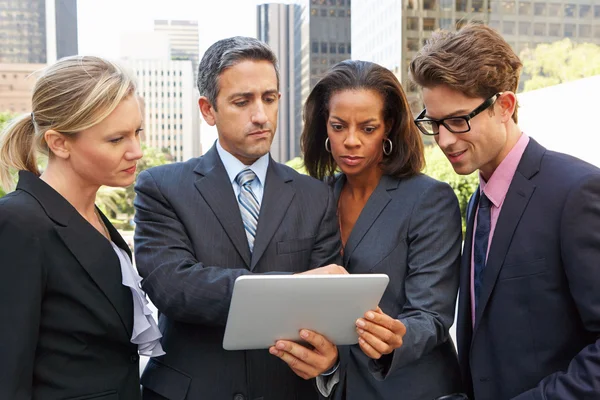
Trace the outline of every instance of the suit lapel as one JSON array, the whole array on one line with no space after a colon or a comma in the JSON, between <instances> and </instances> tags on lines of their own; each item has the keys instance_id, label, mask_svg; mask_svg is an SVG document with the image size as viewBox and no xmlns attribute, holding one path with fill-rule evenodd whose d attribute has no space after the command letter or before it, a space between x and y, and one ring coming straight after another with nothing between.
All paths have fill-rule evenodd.
<instances>
[{"instance_id":1,"label":"suit lapel","mask_svg":"<svg viewBox=\"0 0 600 400\"><path fill-rule=\"evenodd\" d=\"M122 322L127 338L131 338L133 326L133 310L131 294L129 290L122 285L120 262L110 243L81 216L70 203L52 188L32 173L21 171L19 175L19 184L18 188L27 192L36 198L48 216L56 223L55 229L63 242L109 301ZM104 222L109 230L112 239L118 246L122 247L130 254L129 249L115 229L106 218L102 216Z\"/></svg>"},{"instance_id":2,"label":"suit lapel","mask_svg":"<svg viewBox=\"0 0 600 400\"><path fill-rule=\"evenodd\" d=\"M493 290L516 229L520 220L535 189L535 185L530 180L539 170L542 158L546 150L531 138L512 180L501 210L493 236L485 268L482 275L482 285L478 308L476 314L474 333L476 333L482 317Z\"/></svg>"},{"instance_id":3,"label":"suit lapel","mask_svg":"<svg viewBox=\"0 0 600 400\"><path fill-rule=\"evenodd\" d=\"M68 226L56 226L55 229L66 246L75 257L91 278L105 295L119 316L128 338L131 338L133 326L133 314L132 299L130 291L122 285L120 262L110 243L97 232L81 216L74 216L69 222ZM120 268L107 268L111 265L118 265Z\"/></svg>"},{"instance_id":4,"label":"suit lapel","mask_svg":"<svg viewBox=\"0 0 600 400\"><path fill-rule=\"evenodd\" d=\"M263 254L276 231L279 227L290 204L295 194L295 189L290 183L293 179L285 170L270 158L267 173L263 196L261 204L251 264L251 270L254 270L258 262Z\"/></svg>"},{"instance_id":5,"label":"suit lapel","mask_svg":"<svg viewBox=\"0 0 600 400\"><path fill-rule=\"evenodd\" d=\"M239 206L234 193L233 188L223 164L218 155L216 148L214 147L202 157L194 171L200 175L195 184L197 189L213 212L233 244L236 250L244 261L247 267L250 267L250 250L239 210Z\"/></svg>"},{"instance_id":6,"label":"suit lapel","mask_svg":"<svg viewBox=\"0 0 600 400\"><path fill-rule=\"evenodd\" d=\"M392 199L387 190L393 190L397 188L399 181L391 177L384 175L371 195L360 214L348 238L344 251L344 266L348 269L348 264L352 254L356 249L377 218ZM339 199L341 188L337 198Z\"/></svg>"}]
</instances>

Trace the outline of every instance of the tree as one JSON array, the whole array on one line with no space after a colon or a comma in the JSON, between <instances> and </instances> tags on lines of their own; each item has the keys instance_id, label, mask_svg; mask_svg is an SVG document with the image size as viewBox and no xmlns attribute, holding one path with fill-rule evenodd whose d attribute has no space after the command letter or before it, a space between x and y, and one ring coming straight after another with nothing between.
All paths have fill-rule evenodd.
<instances>
[{"instance_id":1,"label":"tree","mask_svg":"<svg viewBox=\"0 0 600 400\"><path fill-rule=\"evenodd\" d=\"M458 199L463 223L463 235L466 225L465 216L468 202L471 196L477 188L479 183L477 172L467 175L458 175L454 170L444 154L437 146L427 146L425 149L425 155L427 166L423 172L436 179L447 183L452 187Z\"/></svg>"},{"instance_id":2,"label":"tree","mask_svg":"<svg viewBox=\"0 0 600 400\"><path fill-rule=\"evenodd\" d=\"M307 172L304 165L303 159L300 157L296 157L286 162L285 164L298 172L302 174L307 174Z\"/></svg>"},{"instance_id":3,"label":"tree","mask_svg":"<svg viewBox=\"0 0 600 400\"><path fill-rule=\"evenodd\" d=\"M529 91L600 74L600 46L589 43L574 44L568 37L563 40L547 44L540 44L534 49L523 49L520 57L523 62L523 75L530 77L524 83L524 91Z\"/></svg>"}]
</instances>

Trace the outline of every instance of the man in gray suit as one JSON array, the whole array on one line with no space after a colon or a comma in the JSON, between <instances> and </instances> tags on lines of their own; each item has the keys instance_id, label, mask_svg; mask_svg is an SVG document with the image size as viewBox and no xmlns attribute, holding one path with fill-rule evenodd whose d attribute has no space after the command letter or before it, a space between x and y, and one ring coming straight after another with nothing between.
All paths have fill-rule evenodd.
<instances>
[{"instance_id":1,"label":"man in gray suit","mask_svg":"<svg viewBox=\"0 0 600 400\"><path fill-rule=\"evenodd\" d=\"M316 399L318 395L312 378L335 369L338 355L336 347L316 332L308 332L307 341L315 347L310 349L295 344L293 348L228 352L221 347L235 279L241 275L273 273L301 273L313 269L312 273L345 273L344 269L336 265L340 260L340 241L332 193L325 184L273 161L268 154L276 128L279 95L279 79L275 55L265 44L250 38L234 37L217 42L208 49L199 65L198 86L200 92L199 107L207 124L217 127L218 141L204 156L184 162L153 168L140 174L137 182L135 252L138 267L143 278L143 287L160 312L159 324L163 335L162 344L167 355L151 359L142 377L145 399L263 399Z\"/></svg>"}]
</instances>

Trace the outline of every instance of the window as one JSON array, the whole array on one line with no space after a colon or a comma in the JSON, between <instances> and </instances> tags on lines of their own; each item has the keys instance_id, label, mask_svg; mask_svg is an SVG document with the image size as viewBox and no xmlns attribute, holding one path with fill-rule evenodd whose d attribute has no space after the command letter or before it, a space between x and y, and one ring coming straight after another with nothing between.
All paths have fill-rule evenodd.
<instances>
[{"instance_id":1,"label":"window","mask_svg":"<svg viewBox=\"0 0 600 400\"><path fill-rule=\"evenodd\" d=\"M322 17L326 17L327 15L327 10L325 9L321 9L320 12L320 16Z\"/></svg>"},{"instance_id":2,"label":"window","mask_svg":"<svg viewBox=\"0 0 600 400\"><path fill-rule=\"evenodd\" d=\"M483 12L483 0L472 0L471 5L472 3L472 12L480 13Z\"/></svg>"},{"instance_id":3,"label":"window","mask_svg":"<svg viewBox=\"0 0 600 400\"><path fill-rule=\"evenodd\" d=\"M542 16L546 15L546 3L536 3L538 2L534 3L534 15L537 16Z\"/></svg>"},{"instance_id":4,"label":"window","mask_svg":"<svg viewBox=\"0 0 600 400\"><path fill-rule=\"evenodd\" d=\"M330 9L329 12L329 16L331 17L335 17L336 15L336 13L334 9Z\"/></svg>"},{"instance_id":5,"label":"window","mask_svg":"<svg viewBox=\"0 0 600 400\"><path fill-rule=\"evenodd\" d=\"M341 43L340 43L338 47L338 53L341 54L345 54L345 44Z\"/></svg>"},{"instance_id":6,"label":"window","mask_svg":"<svg viewBox=\"0 0 600 400\"><path fill-rule=\"evenodd\" d=\"M329 50L330 54L336 54L337 52L337 47L335 43L330 43Z\"/></svg>"},{"instance_id":7,"label":"window","mask_svg":"<svg viewBox=\"0 0 600 400\"><path fill-rule=\"evenodd\" d=\"M328 50L328 46L327 43L323 42L321 44L321 53L323 54L327 54Z\"/></svg>"},{"instance_id":8,"label":"window","mask_svg":"<svg viewBox=\"0 0 600 400\"><path fill-rule=\"evenodd\" d=\"M434 18L423 18L423 30L426 31L434 31L436 28L436 19Z\"/></svg>"},{"instance_id":9,"label":"window","mask_svg":"<svg viewBox=\"0 0 600 400\"><path fill-rule=\"evenodd\" d=\"M498 20L490 20L488 26L489 24L489 27L497 31L499 31L500 25L500 21Z\"/></svg>"},{"instance_id":10,"label":"window","mask_svg":"<svg viewBox=\"0 0 600 400\"><path fill-rule=\"evenodd\" d=\"M579 34L578 36L582 38L590 38L591 36L592 31L591 29L591 25L587 24L582 24L580 25L579 26Z\"/></svg>"},{"instance_id":11,"label":"window","mask_svg":"<svg viewBox=\"0 0 600 400\"><path fill-rule=\"evenodd\" d=\"M316 8L311 8L311 16L317 16L317 12L318 13Z\"/></svg>"},{"instance_id":12,"label":"window","mask_svg":"<svg viewBox=\"0 0 600 400\"><path fill-rule=\"evenodd\" d=\"M439 20L440 28L441 29L443 29L448 30L453 29L453 20L448 18L443 18Z\"/></svg>"},{"instance_id":13,"label":"window","mask_svg":"<svg viewBox=\"0 0 600 400\"><path fill-rule=\"evenodd\" d=\"M519 22L519 34L522 35L531 35L531 23L527 22Z\"/></svg>"},{"instance_id":14,"label":"window","mask_svg":"<svg viewBox=\"0 0 600 400\"><path fill-rule=\"evenodd\" d=\"M561 5L557 3L549 3L548 6L548 16L552 17L556 17L560 16Z\"/></svg>"},{"instance_id":15,"label":"window","mask_svg":"<svg viewBox=\"0 0 600 400\"><path fill-rule=\"evenodd\" d=\"M426 10L436 10L437 8L437 0L423 0L423 9Z\"/></svg>"},{"instance_id":16,"label":"window","mask_svg":"<svg viewBox=\"0 0 600 400\"><path fill-rule=\"evenodd\" d=\"M440 10L445 11L452 11L452 8L453 0L440 0Z\"/></svg>"},{"instance_id":17,"label":"window","mask_svg":"<svg viewBox=\"0 0 600 400\"><path fill-rule=\"evenodd\" d=\"M318 53L319 49L319 45L318 42L314 41L313 40L311 47L311 52L314 53Z\"/></svg>"},{"instance_id":18,"label":"window","mask_svg":"<svg viewBox=\"0 0 600 400\"><path fill-rule=\"evenodd\" d=\"M410 51L418 51L419 49L419 40L415 38L408 38L407 41L407 49Z\"/></svg>"},{"instance_id":19,"label":"window","mask_svg":"<svg viewBox=\"0 0 600 400\"><path fill-rule=\"evenodd\" d=\"M416 0L408 0L407 3L407 9L409 10L413 10L417 8L416 4Z\"/></svg>"},{"instance_id":20,"label":"window","mask_svg":"<svg viewBox=\"0 0 600 400\"><path fill-rule=\"evenodd\" d=\"M345 17L346 15L345 10L339 10L338 13L338 17Z\"/></svg>"},{"instance_id":21,"label":"window","mask_svg":"<svg viewBox=\"0 0 600 400\"><path fill-rule=\"evenodd\" d=\"M600 18L600 5L595 5L594 8L594 18ZM598 28L597 26L596 28Z\"/></svg>"},{"instance_id":22,"label":"window","mask_svg":"<svg viewBox=\"0 0 600 400\"><path fill-rule=\"evenodd\" d=\"M546 36L546 24L544 23L534 23L534 35L537 36Z\"/></svg>"},{"instance_id":23,"label":"window","mask_svg":"<svg viewBox=\"0 0 600 400\"><path fill-rule=\"evenodd\" d=\"M594 37L596 38L600 38L600 25L595 25L594 28Z\"/></svg>"},{"instance_id":24,"label":"window","mask_svg":"<svg viewBox=\"0 0 600 400\"><path fill-rule=\"evenodd\" d=\"M576 5L574 4L565 4L564 7L564 13L565 17L574 18L576 14Z\"/></svg>"},{"instance_id":25,"label":"window","mask_svg":"<svg viewBox=\"0 0 600 400\"><path fill-rule=\"evenodd\" d=\"M528 16L530 16L532 11L532 4L529 2L520 2L519 5L519 15Z\"/></svg>"},{"instance_id":26,"label":"window","mask_svg":"<svg viewBox=\"0 0 600 400\"><path fill-rule=\"evenodd\" d=\"M561 25L557 23L550 23L549 26L549 36L562 36L561 29Z\"/></svg>"},{"instance_id":27,"label":"window","mask_svg":"<svg viewBox=\"0 0 600 400\"><path fill-rule=\"evenodd\" d=\"M580 5L579 8L579 14L580 18L586 18L590 16L591 14L591 6L589 5Z\"/></svg>"},{"instance_id":28,"label":"window","mask_svg":"<svg viewBox=\"0 0 600 400\"><path fill-rule=\"evenodd\" d=\"M570 23L566 23L564 26L564 36L567 37L573 37L575 36L576 26L575 24Z\"/></svg>"},{"instance_id":29,"label":"window","mask_svg":"<svg viewBox=\"0 0 600 400\"><path fill-rule=\"evenodd\" d=\"M351 43L348 43L347 46L347 53L350 54L351 54Z\"/></svg>"},{"instance_id":30,"label":"window","mask_svg":"<svg viewBox=\"0 0 600 400\"><path fill-rule=\"evenodd\" d=\"M455 10L458 12L467 12L467 0L456 0L456 6Z\"/></svg>"},{"instance_id":31,"label":"window","mask_svg":"<svg viewBox=\"0 0 600 400\"><path fill-rule=\"evenodd\" d=\"M414 31L418 31L419 29L419 22L417 17L408 17L407 20L407 30Z\"/></svg>"},{"instance_id":32,"label":"window","mask_svg":"<svg viewBox=\"0 0 600 400\"><path fill-rule=\"evenodd\" d=\"M514 0L510 0L508 1L502 1L501 5L504 14L515 14L515 2Z\"/></svg>"},{"instance_id":33,"label":"window","mask_svg":"<svg viewBox=\"0 0 600 400\"><path fill-rule=\"evenodd\" d=\"M503 26L503 31L502 29L503 34L508 35L514 35L515 33L515 22L511 21L504 21Z\"/></svg>"}]
</instances>

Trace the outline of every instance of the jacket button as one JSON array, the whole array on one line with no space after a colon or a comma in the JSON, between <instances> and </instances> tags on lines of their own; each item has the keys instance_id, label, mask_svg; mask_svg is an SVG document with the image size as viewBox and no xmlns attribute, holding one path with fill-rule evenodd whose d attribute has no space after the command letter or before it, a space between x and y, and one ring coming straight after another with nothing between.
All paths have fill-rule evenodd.
<instances>
[{"instance_id":1,"label":"jacket button","mask_svg":"<svg viewBox=\"0 0 600 400\"><path fill-rule=\"evenodd\" d=\"M133 363L137 363L139 360L139 355L137 354L132 354L130 357L130 362Z\"/></svg>"},{"instance_id":2,"label":"jacket button","mask_svg":"<svg viewBox=\"0 0 600 400\"><path fill-rule=\"evenodd\" d=\"M245 400L245 396L241 394L235 394L233 398L233 400Z\"/></svg>"}]
</instances>

